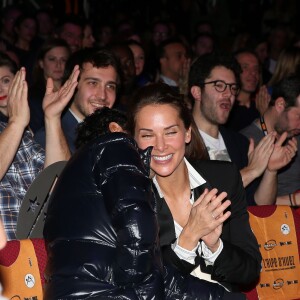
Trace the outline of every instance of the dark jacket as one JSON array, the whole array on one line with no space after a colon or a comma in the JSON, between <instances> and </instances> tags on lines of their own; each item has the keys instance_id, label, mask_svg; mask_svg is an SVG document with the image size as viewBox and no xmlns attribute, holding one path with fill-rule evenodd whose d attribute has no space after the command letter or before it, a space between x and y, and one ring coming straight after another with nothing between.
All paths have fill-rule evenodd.
<instances>
[{"instance_id":1,"label":"dark jacket","mask_svg":"<svg viewBox=\"0 0 300 300\"><path fill-rule=\"evenodd\" d=\"M224 246L220 254L212 266L206 266L203 258L198 257L195 265L179 259L171 247L176 238L175 234L174 221L170 211L164 199L159 197L156 191L158 215L160 229L160 240L162 251L164 261L172 265L186 274L191 272L196 266L201 265L201 270L212 275L211 277L233 291L237 291L239 285L248 285L256 281L259 277L261 266L261 256L257 241L250 228L244 189L242 183L240 175L235 165L229 162L219 161L199 161L191 163L196 170L207 182L194 190L195 199L197 199L205 189L217 188L219 192L225 191L228 195L227 197L231 202L230 210L232 215L224 223L221 236Z\"/></svg>"},{"instance_id":2,"label":"dark jacket","mask_svg":"<svg viewBox=\"0 0 300 300\"><path fill-rule=\"evenodd\" d=\"M242 169L248 165L248 158L249 140L245 136L238 132L236 132L223 126L220 126L219 129L222 136L231 161L237 166L240 171ZM256 192L261 180L261 176L252 181L246 188L246 197L248 205L249 206L257 205L254 199L255 190Z\"/></svg>"},{"instance_id":3,"label":"dark jacket","mask_svg":"<svg viewBox=\"0 0 300 300\"><path fill-rule=\"evenodd\" d=\"M46 270L46 275L49 282L45 291L45 299L131 299L227 299L233 299L219 285L201 281L195 278L182 276L173 269L162 267L158 237L158 226L155 211L156 207L150 180L134 141L122 133L114 133L99 138L86 145L75 153L60 176L51 197L44 229L44 235L49 258ZM149 154L144 161L150 160Z\"/></svg>"},{"instance_id":4,"label":"dark jacket","mask_svg":"<svg viewBox=\"0 0 300 300\"><path fill-rule=\"evenodd\" d=\"M71 153L74 153L75 149L76 129L77 131L78 122L76 119L69 110L66 110L66 111L62 117L61 122L62 129L66 138L68 145L70 149ZM45 150L46 138L45 127L43 127L38 130L34 136L35 141L38 142Z\"/></svg>"}]
</instances>

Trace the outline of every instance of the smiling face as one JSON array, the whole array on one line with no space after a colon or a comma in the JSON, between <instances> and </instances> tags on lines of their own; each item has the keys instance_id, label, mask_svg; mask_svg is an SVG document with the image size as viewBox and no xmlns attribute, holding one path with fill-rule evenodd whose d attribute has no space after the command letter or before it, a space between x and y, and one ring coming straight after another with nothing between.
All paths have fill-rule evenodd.
<instances>
[{"instance_id":1,"label":"smiling face","mask_svg":"<svg viewBox=\"0 0 300 300\"><path fill-rule=\"evenodd\" d=\"M241 82L241 90L245 92L246 93L251 93L255 92L258 86L260 74L260 69L258 60L253 54L249 53L242 53L236 57L242 69L242 72L240 76Z\"/></svg>"},{"instance_id":2,"label":"smiling face","mask_svg":"<svg viewBox=\"0 0 300 300\"><path fill-rule=\"evenodd\" d=\"M206 121L212 124L216 125L225 124L227 120L233 104L235 100L235 96L232 95L228 85L224 91L225 92L217 92L213 84L207 84L201 89L201 93L200 112ZM207 82L218 80L221 80L229 84L236 84L234 72L222 66L218 66L213 69L209 77L204 81Z\"/></svg>"},{"instance_id":3,"label":"smiling face","mask_svg":"<svg viewBox=\"0 0 300 300\"><path fill-rule=\"evenodd\" d=\"M81 119L83 119L87 116L93 113L94 111L103 107L107 107L111 108L115 101L116 97L117 77L117 73L115 69L111 66L100 68L96 68L90 63L84 63L81 72L76 94L75 93L74 99L71 106L71 110Z\"/></svg>"},{"instance_id":4,"label":"smiling face","mask_svg":"<svg viewBox=\"0 0 300 300\"><path fill-rule=\"evenodd\" d=\"M14 75L7 66L1 66L0 69L0 111L5 115L7 115L7 101L8 91L11 84L13 80L14 76Z\"/></svg>"},{"instance_id":5,"label":"smiling face","mask_svg":"<svg viewBox=\"0 0 300 300\"><path fill-rule=\"evenodd\" d=\"M81 27L79 25L70 23L66 23L63 27L62 31L59 36L59 37L65 40L68 44L72 52L73 53L81 49L82 45L83 31Z\"/></svg>"},{"instance_id":6,"label":"smiling face","mask_svg":"<svg viewBox=\"0 0 300 300\"><path fill-rule=\"evenodd\" d=\"M184 167L184 158L186 143L189 143L191 139L191 129L186 129L183 122L180 118L177 109L169 104L149 104L140 109L137 113L135 117L136 124L135 129L135 138L140 148L144 149L150 146L153 146L151 157L151 168L158 176L165 177L170 176Z\"/></svg>"},{"instance_id":7,"label":"smiling face","mask_svg":"<svg viewBox=\"0 0 300 300\"><path fill-rule=\"evenodd\" d=\"M64 47L54 47L46 53L43 59L39 61L39 66L43 69L45 78L51 77L54 81L58 81L62 80L63 74L64 74L65 66L67 60L69 56L69 54L68 50Z\"/></svg>"}]
</instances>

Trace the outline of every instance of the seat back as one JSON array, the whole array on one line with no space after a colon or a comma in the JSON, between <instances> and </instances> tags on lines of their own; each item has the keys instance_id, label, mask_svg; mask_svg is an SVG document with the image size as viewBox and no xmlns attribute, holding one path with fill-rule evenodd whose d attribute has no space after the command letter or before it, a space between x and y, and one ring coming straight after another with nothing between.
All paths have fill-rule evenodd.
<instances>
[{"instance_id":1,"label":"seat back","mask_svg":"<svg viewBox=\"0 0 300 300\"><path fill-rule=\"evenodd\" d=\"M3 287L3 295L9 299L43 299L43 287L45 283L44 273L46 265L47 257L44 240L42 239L27 239L25 240L14 240L8 241L5 247L0 252L0 281Z\"/></svg>"},{"instance_id":2,"label":"seat back","mask_svg":"<svg viewBox=\"0 0 300 300\"><path fill-rule=\"evenodd\" d=\"M67 162L68 161L61 161L54 163L49 166L41 172L39 174L32 183L29 188L22 202L20 209L17 223L16 236L19 240L23 239L36 238L43 238L43 233L44 223L47 212L48 205L50 198L51 192L55 184L57 179L64 168Z\"/></svg>"},{"instance_id":3,"label":"seat back","mask_svg":"<svg viewBox=\"0 0 300 300\"><path fill-rule=\"evenodd\" d=\"M299 260L300 246L300 217L296 212L288 206L282 206L271 205L267 206L252 206L248 207L250 225L258 241L262 258L262 268L259 280L255 287L245 292L249 300L287 299L300 299L300 264Z\"/></svg>"}]
</instances>

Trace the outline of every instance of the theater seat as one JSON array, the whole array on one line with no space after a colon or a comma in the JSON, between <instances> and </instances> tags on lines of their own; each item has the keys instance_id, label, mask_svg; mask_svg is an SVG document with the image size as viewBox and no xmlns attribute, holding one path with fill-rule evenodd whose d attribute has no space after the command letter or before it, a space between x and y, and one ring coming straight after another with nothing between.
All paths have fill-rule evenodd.
<instances>
[{"instance_id":1,"label":"theater seat","mask_svg":"<svg viewBox=\"0 0 300 300\"><path fill-rule=\"evenodd\" d=\"M300 265L299 261L300 245L300 216L295 210L288 206L283 206L270 205L266 206L252 206L248 207L250 225L258 241L263 259L262 262L262 269L260 277L256 286L244 292L249 300L281 300L292 300L300 299Z\"/></svg>"},{"instance_id":2,"label":"theater seat","mask_svg":"<svg viewBox=\"0 0 300 300\"><path fill-rule=\"evenodd\" d=\"M47 257L44 240L42 239L27 239L23 240L14 240L8 241L6 246L0 252L0 279L3 289L3 295L9 299L43 299L43 287L45 283L44 273Z\"/></svg>"}]
</instances>

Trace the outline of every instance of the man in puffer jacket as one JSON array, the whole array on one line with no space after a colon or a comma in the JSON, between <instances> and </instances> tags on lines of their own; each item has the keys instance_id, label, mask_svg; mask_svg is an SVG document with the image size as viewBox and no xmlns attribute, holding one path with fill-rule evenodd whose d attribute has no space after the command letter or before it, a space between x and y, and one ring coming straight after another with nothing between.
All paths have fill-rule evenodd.
<instances>
[{"instance_id":1,"label":"man in puffer jacket","mask_svg":"<svg viewBox=\"0 0 300 300\"><path fill-rule=\"evenodd\" d=\"M150 149L141 155L134 141L127 134L118 132L102 135L88 142L77 151L70 160L59 178L52 195L48 210L44 231L49 260L46 271L48 283L45 290L45 299L118 299L122 300L153 299L246 299L242 294L227 293L220 285L200 280L191 276L183 276L173 269L162 265L158 237L158 225L155 213L156 209L149 176ZM99 118L105 114L106 109L99 113Z\"/></svg>"}]
</instances>

